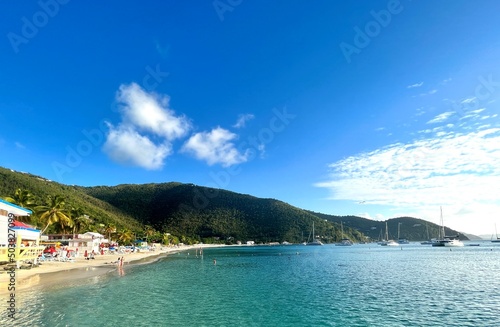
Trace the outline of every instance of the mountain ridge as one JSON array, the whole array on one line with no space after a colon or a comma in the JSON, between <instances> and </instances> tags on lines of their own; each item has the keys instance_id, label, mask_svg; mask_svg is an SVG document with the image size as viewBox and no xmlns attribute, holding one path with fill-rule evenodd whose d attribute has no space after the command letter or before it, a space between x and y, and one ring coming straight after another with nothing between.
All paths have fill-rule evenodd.
<instances>
[{"instance_id":1,"label":"mountain ridge","mask_svg":"<svg viewBox=\"0 0 500 327\"><path fill-rule=\"evenodd\" d=\"M265 198L187 183L173 182L137 184L121 184L113 186L95 186L89 187L60 184L32 174L18 172L0 167L0 196L4 197L13 193L16 188L28 189L41 198L47 195L61 193L71 202L83 207L100 224L112 224L138 232L149 225L157 230L179 236L188 242L230 242L252 240L260 243L288 241L295 244L308 240L313 220L316 233L326 243L337 242L342 238L340 223L344 225L344 235L358 242L377 240L385 227L385 221L377 221L355 216L342 216L330 215L298 208L277 199ZM439 226L421 219L409 217L387 219L388 231L391 238L396 238L398 228L401 236L413 242L427 239L427 229L430 237L436 237ZM447 234L456 234L456 231L446 228ZM464 234L460 233L462 239L468 239Z\"/></svg>"}]
</instances>

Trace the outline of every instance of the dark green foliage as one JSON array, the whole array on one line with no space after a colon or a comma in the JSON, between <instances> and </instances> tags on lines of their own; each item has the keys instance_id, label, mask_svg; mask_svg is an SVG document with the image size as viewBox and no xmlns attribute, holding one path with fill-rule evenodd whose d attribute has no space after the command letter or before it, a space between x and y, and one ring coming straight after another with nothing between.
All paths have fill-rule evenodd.
<instances>
[{"instance_id":1,"label":"dark green foliage","mask_svg":"<svg viewBox=\"0 0 500 327\"><path fill-rule=\"evenodd\" d=\"M118 227L126 227L133 230L141 230L142 226L136 219L127 213L107 203L90 196L83 192L80 187L70 186L50 181L38 176L26 173L16 172L0 167L0 197L2 198L13 195L17 189L29 190L35 197L37 204L43 204L47 196L52 196L59 195L65 198L65 202L71 206L79 208L94 221L94 226L101 224L108 225L112 224Z\"/></svg>"},{"instance_id":2,"label":"dark green foliage","mask_svg":"<svg viewBox=\"0 0 500 327\"><path fill-rule=\"evenodd\" d=\"M287 241L296 243L307 240L314 219L316 233L322 236L325 241L335 241L340 239L340 234L334 234L339 228L303 210L274 199L262 199L251 196L218 189L196 186L192 184L168 183L156 184L105 186L82 188L89 194L129 213L145 224L149 224L158 230L197 239L198 241L231 242L253 240L258 243ZM354 240L360 240L361 234L355 231L351 235Z\"/></svg>"},{"instance_id":3,"label":"dark green foliage","mask_svg":"<svg viewBox=\"0 0 500 327\"><path fill-rule=\"evenodd\" d=\"M338 242L342 237L340 222L344 225L344 236L355 242L378 240L381 229L385 231L385 222L371 220L353 216L334 216L303 210L274 199L264 199L223 190L173 182L169 183L151 184L85 187L63 185L34 175L15 172L0 167L0 197L10 196L19 188L28 190L37 198L38 204L49 195L61 195L72 207L80 209L93 220L93 226L99 226L104 233L107 226L113 226L119 231L129 231L144 239L152 241L165 240L164 233L171 233L170 242L180 242L190 244L198 242L211 243L233 243L250 240L260 243L287 241L293 243L304 242L311 238L312 221L315 225L315 233L325 243ZM427 224L430 238L436 237L439 226L419 219L403 217L388 220L389 234L392 238L397 238L398 223L400 223L400 237L413 241L428 239L426 232ZM447 235L457 233L446 228Z\"/></svg>"}]
</instances>

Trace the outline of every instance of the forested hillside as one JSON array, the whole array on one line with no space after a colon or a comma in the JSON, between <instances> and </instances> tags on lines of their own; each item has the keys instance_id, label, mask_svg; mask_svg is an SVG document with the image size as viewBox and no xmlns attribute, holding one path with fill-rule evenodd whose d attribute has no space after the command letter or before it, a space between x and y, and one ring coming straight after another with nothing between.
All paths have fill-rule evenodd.
<instances>
[{"instance_id":1,"label":"forested hillside","mask_svg":"<svg viewBox=\"0 0 500 327\"><path fill-rule=\"evenodd\" d=\"M143 223L152 226L156 229L170 232L174 234L185 234L191 237L197 237L202 241L208 242L212 238L222 239L226 241L247 240L253 240L257 242L301 242L308 239L312 226L312 221L315 221L315 232L326 242L334 242L339 240L341 236L339 225L330 223L306 211L274 199L263 199L219 189L198 186L191 184L169 183L161 184L121 185L110 187L104 186L83 188L88 194L111 204L138 218ZM363 240L363 235L357 231L345 227L345 234L355 240Z\"/></svg>"},{"instance_id":2,"label":"forested hillside","mask_svg":"<svg viewBox=\"0 0 500 327\"><path fill-rule=\"evenodd\" d=\"M86 227L90 230L102 229L106 226L112 225L117 229L129 229L133 231L140 231L144 227L134 217L119 209L105 202L95 198L81 191L81 188L62 184L48 180L42 177L26 173L18 172L0 167L0 198L13 197L18 189L23 190L29 193L33 196L33 204L25 206L33 211L35 206L40 206L46 204L48 197L60 196L64 199L67 206L78 210L90 218L90 224ZM44 227L42 222L31 221L40 228Z\"/></svg>"},{"instance_id":3,"label":"forested hillside","mask_svg":"<svg viewBox=\"0 0 500 327\"><path fill-rule=\"evenodd\" d=\"M88 217L87 224L78 226L82 229L105 232L129 241L134 237L144 237L150 240L169 242L175 240L190 243L202 242L209 243L218 242L231 243L250 240L260 243L287 241L293 243L303 242L312 238L311 232L313 220L315 225L315 234L325 243L338 242L341 238L340 221L344 227L344 236L356 242L365 241L376 241L385 235L385 222L371 220L354 216L335 216L304 210L275 199L264 199L224 190L174 182L168 183L86 187L65 185L50 181L42 177L0 168L0 198L30 194L33 199L25 206L31 209L42 206L47 206L51 199L63 199L68 213L78 213L73 217L75 222L83 216ZM437 237L439 226L420 219L403 217L388 219L388 235L394 239L399 236L412 241L418 241ZM75 230L76 224L50 225L48 231ZM45 222L36 220L35 214L32 222L42 228ZM456 231L446 228L447 235L455 235ZM462 234L461 239L468 239Z\"/></svg>"}]
</instances>

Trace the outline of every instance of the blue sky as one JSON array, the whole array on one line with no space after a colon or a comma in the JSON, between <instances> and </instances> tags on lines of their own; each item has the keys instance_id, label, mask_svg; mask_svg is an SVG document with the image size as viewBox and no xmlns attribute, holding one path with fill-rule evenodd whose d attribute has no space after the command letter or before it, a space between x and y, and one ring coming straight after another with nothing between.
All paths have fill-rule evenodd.
<instances>
[{"instance_id":1,"label":"blue sky","mask_svg":"<svg viewBox=\"0 0 500 327\"><path fill-rule=\"evenodd\" d=\"M0 44L0 166L32 173L61 183L87 186L179 181L282 200L295 206L320 212L343 215L351 214L381 220L407 214L439 223L439 206L443 206L445 224L462 231L479 234L491 234L497 221L500 227L500 106L500 50L498 2L444 1L363 1L342 3L333 1L248 1L244 0L116 2L102 6L74 1L42 0L38 2L1 2L0 7L2 40Z\"/></svg>"}]
</instances>

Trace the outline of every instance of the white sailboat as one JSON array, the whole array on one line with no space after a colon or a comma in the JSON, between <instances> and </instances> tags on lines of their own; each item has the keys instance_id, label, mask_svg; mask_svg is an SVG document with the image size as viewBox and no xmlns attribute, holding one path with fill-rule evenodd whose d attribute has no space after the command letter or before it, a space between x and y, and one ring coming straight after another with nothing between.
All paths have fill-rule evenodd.
<instances>
[{"instance_id":1,"label":"white sailboat","mask_svg":"<svg viewBox=\"0 0 500 327\"><path fill-rule=\"evenodd\" d=\"M343 224L341 220L341 232L342 238L340 242L335 244L337 246L352 246L353 244L353 242L349 239L344 237L343 226Z\"/></svg>"},{"instance_id":2,"label":"white sailboat","mask_svg":"<svg viewBox=\"0 0 500 327\"><path fill-rule=\"evenodd\" d=\"M494 237L492 236L491 242L498 243L500 243L500 237L498 235L496 225L495 223L495 235L496 239L492 238Z\"/></svg>"},{"instance_id":3,"label":"white sailboat","mask_svg":"<svg viewBox=\"0 0 500 327\"><path fill-rule=\"evenodd\" d=\"M323 245L323 244L320 240L315 238L316 236L315 237L314 226L314 222L313 220L312 229L312 240L311 242L307 242L306 245Z\"/></svg>"},{"instance_id":4,"label":"white sailboat","mask_svg":"<svg viewBox=\"0 0 500 327\"><path fill-rule=\"evenodd\" d=\"M435 238L431 239L430 240L429 233L428 224L426 223L427 240L420 243L423 245L432 245L436 240Z\"/></svg>"},{"instance_id":5,"label":"white sailboat","mask_svg":"<svg viewBox=\"0 0 500 327\"><path fill-rule=\"evenodd\" d=\"M379 243L379 244L383 246L398 246L399 244L393 240L389 240L388 233L388 226L386 221L385 239L386 240Z\"/></svg>"},{"instance_id":6,"label":"white sailboat","mask_svg":"<svg viewBox=\"0 0 500 327\"><path fill-rule=\"evenodd\" d=\"M441 211L440 219L441 227L438 240L432 243L433 248L434 247L442 246L449 247L461 247L465 244L458 239L458 235L453 237L454 236L446 236L445 233L444 223L442 211L442 209L440 206L440 213Z\"/></svg>"},{"instance_id":7,"label":"white sailboat","mask_svg":"<svg viewBox=\"0 0 500 327\"><path fill-rule=\"evenodd\" d=\"M398 239L397 243L400 244L409 244L409 241L407 239L403 238L400 237L400 225L403 223L399 222L398 225Z\"/></svg>"}]
</instances>

